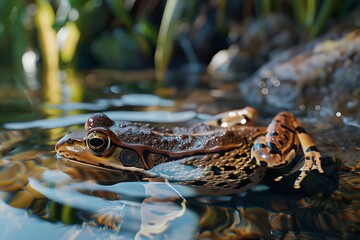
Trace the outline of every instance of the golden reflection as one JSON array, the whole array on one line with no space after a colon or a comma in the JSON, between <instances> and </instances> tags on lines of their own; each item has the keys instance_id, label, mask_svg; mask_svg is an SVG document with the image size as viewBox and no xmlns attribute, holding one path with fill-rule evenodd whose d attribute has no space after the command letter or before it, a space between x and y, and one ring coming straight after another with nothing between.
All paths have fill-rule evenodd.
<instances>
[{"instance_id":1,"label":"golden reflection","mask_svg":"<svg viewBox=\"0 0 360 240\"><path fill-rule=\"evenodd\" d=\"M66 102L83 102L84 92L82 85L82 76L78 73L72 68L68 68L61 71L48 71L44 73L44 103L49 105L43 109L44 113L51 118L56 118L62 116L65 111L59 108L54 108L53 105L60 105ZM62 128L53 128L49 130L49 138L52 139L58 138L64 132ZM81 114L83 110L73 109L68 114Z\"/></svg>"},{"instance_id":2,"label":"golden reflection","mask_svg":"<svg viewBox=\"0 0 360 240\"><path fill-rule=\"evenodd\" d=\"M43 77L44 85L44 90L43 88L44 96L44 102L47 104L60 104L62 101L62 91L61 80L59 74L60 74L58 70L54 70L56 71L48 71L44 72L44 79ZM51 109L52 110L46 109L45 108L45 113L49 114L50 115L58 115L59 110Z\"/></svg>"},{"instance_id":3,"label":"golden reflection","mask_svg":"<svg viewBox=\"0 0 360 240\"><path fill-rule=\"evenodd\" d=\"M61 71L46 71L44 74L44 103L50 105L56 105L61 104L65 102L82 102L84 93L81 81L81 75L76 72L73 68L68 68ZM58 117L62 112L62 110L53 108L44 108L45 113L52 117ZM75 114L81 112L77 111L73 113Z\"/></svg>"}]
</instances>

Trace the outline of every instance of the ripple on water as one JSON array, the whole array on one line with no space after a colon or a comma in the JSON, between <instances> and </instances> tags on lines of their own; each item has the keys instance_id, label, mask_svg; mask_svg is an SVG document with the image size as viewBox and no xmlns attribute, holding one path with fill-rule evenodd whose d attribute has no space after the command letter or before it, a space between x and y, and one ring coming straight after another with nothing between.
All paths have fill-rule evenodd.
<instances>
[{"instance_id":1,"label":"ripple on water","mask_svg":"<svg viewBox=\"0 0 360 240\"><path fill-rule=\"evenodd\" d=\"M116 120L125 121L147 122L160 123L176 123L188 121L196 117L197 115L195 112L191 111L171 112L165 111L107 111L102 112L112 119ZM64 127L76 124L83 124L92 114L79 114L75 115L67 116L57 118L45 119L31 121L25 122L19 122L7 123L3 125L4 128L9 129L17 129L15 130L37 128L44 129L48 129Z\"/></svg>"}]
</instances>

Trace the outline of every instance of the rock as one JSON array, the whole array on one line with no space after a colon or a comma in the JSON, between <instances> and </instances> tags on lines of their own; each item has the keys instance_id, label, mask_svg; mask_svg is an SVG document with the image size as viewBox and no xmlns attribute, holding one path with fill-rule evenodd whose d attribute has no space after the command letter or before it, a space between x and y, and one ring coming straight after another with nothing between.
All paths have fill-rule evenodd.
<instances>
[{"instance_id":1,"label":"rock","mask_svg":"<svg viewBox=\"0 0 360 240\"><path fill-rule=\"evenodd\" d=\"M358 118L360 103L360 77L360 30L355 30L336 39L315 40L303 46L288 50L279 55L269 62L261 67L252 77L239 84L239 89L242 95L251 104L256 105L269 106L286 109L311 109L314 107L320 109L324 106L323 115L332 115L338 112L349 114L355 114Z\"/></svg>"}]
</instances>

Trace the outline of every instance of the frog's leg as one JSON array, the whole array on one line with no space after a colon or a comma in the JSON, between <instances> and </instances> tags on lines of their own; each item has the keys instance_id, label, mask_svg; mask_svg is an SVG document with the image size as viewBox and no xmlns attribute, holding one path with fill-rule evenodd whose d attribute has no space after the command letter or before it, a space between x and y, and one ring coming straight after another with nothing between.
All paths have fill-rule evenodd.
<instances>
[{"instance_id":1,"label":"frog's leg","mask_svg":"<svg viewBox=\"0 0 360 240\"><path fill-rule=\"evenodd\" d=\"M244 108L230 111L218 114L213 117L213 120L207 122L208 125L224 127L224 128L228 128L237 125L250 125L252 121L256 118L257 112L255 108L250 107L246 107Z\"/></svg>"},{"instance_id":2,"label":"frog's leg","mask_svg":"<svg viewBox=\"0 0 360 240\"><path fill-rule=\"evenodd\" d=\"M286 112L282 112L277 114L267 128L266 134L265 136L261 136L255 139L252 149L252 159L259 165L271 168L279 168L286 165L295 157L299 141L305 156L304 164L300 169L301 172L294 184L294 188L300 188L300 184L306 176L311 170L316 169L321 173L323 172L321 165L320 154L315 145L311 137L307 134L302 125L295 117L293 114ZM283 176L274 179L278 181L281 180Z\"/></svg>"},{"instance_id":3,"label":"frog's leg","mask_svg":"<svg viewBox=\"0 0 360 240\"><path fill-rule=\"evenodd\" d=\"M296 187L300 188L300 184L309 172L314 169L317 169L319 173L323 173L324 172L321 166L321 156L313 140L310 135L306 132L302 124L294 117L293 118L293 124L294 126L302 148L304 153L305 158L305 162L303 166L300 170L301 172L295 182L294 187Z\"/></svg>"}]
</instances>

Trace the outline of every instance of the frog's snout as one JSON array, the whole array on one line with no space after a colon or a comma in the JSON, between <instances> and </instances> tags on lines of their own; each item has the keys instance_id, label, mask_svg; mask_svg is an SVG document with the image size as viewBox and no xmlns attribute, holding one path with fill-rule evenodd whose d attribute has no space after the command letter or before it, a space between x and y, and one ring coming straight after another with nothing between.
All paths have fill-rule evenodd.
<instances>
[{"instance_id":1,"label":"frog's snout","mask_svg":"<svg viewBox=\"0 0 360 240\"><path fill-rule=\"evenodd\" d=\"M61 149L61 145L62 147L67 140L63 138L66 138L64 137L60 139L55 145L55 150L57 153L60 147Z\"/></svg>"}]
</instances>

